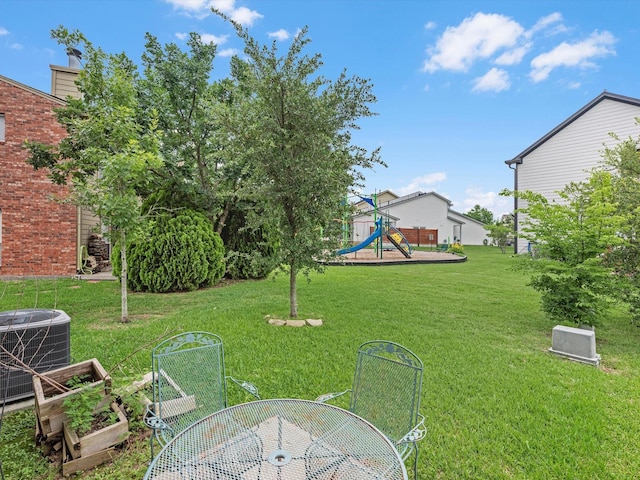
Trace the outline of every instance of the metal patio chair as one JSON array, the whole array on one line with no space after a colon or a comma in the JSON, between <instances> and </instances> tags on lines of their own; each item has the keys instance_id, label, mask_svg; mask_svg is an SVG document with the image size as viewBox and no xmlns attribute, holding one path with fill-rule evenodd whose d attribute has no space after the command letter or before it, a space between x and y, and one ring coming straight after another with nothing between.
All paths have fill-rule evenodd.
<instances>
[{"instance_id":1,"label":"metal patio chair","mask_svg":"<svg viewBox=\"0 0 640 480\"><path fill-rule=\"evenodd\" d=\"M152 372L153 402L148 406L144 419L145 424L153 430L150 438L151 458L154 459L154 440L163 445L175 435L202 418L227 407L227 379L241 387L256 398L260 398L256 386L248 382L239 380L225 374L223 343L220 337L212 333L196 331L182 333L167 339L155 346L152 351Z\"/></svg>"},{"instance_id":2,"label":"metal patio chair","mask_svg":"<svg viewBox=\"0 0 640 480\"><path fill-rule=\"evenodd\" d=\"M319 402L326 402L350 391L349 411L367 420L383 432L396 447L404 462L414 453L414 478L417 478L418 452L418 441L425 437L424 418L419 412L423 372L423 363L414 353L394 342L377 340L364 343L358 348L355 372L352 388L341 392L329 393L315 399Z\"/></svg>"}]
</instances>

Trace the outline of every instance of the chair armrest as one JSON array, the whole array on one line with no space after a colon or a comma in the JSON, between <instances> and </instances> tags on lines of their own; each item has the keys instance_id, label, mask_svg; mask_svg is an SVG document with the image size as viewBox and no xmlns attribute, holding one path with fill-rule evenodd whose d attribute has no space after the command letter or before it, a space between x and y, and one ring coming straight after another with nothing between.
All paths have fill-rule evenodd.
<instances>
[{"instance_id":1,"label":"chair armrest","mask_svg":"<svg viewBox=\"0 0 640 480\"><path fill-rule=\"evenodd\" d=\"M235 379L234 377L230 376L225 377L230 380L249 393L257 399L260 399L258 388L253 384L247 381Z\"/></svg>"},{"instance_id":2,"label":"chair armrest","mask_svg":"<svg viewBox=\"0 0 640 480\"><path fill-rule=\"evenodd\" d=\"M398 445L403 444L411 443L415 443L422 439L426 434L426 430L424 427L425 417L418 413L419 422L402 438L397 442Z\"/></svg>"},{"instance_id":3,"label":"chair armrest","mask_svg":"<svg viewBox=\"0 0 640 480\"><path fill-rule=\"evenodd\" d=\"M315 401L320 403L324 403L332 399L340 396L346 393L351 391L351 389L347 389L347 390L340 392L329 393L318 396L315 400Z\"/></svg>"},{"instance_id":4,"label":"chair armrest","mask_svg":"<svg viewBox=\"0 0 640 480\"><path fill-rule=\"evenodd\" d=\"M159 417L155 413L153 409L153 405L147 405L145 413L143 417L143 423L149 428L153 430L157 434L163 431L168 431L172 436L173 432L170 426Z\"/></svg>"}]
</instances>

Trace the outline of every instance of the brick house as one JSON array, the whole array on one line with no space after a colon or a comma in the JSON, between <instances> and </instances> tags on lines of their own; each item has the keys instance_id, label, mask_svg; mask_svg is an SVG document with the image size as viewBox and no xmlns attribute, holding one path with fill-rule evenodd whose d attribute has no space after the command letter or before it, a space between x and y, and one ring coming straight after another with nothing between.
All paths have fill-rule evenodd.
<instances>
[{"instance_id":1,"label":"brick house","mask_svg":"<svg viewBox=\"0 0 640 480\"><path fill-rule=\"evenodd\" d=\"M78 69L52 66L52 96L0 75L0 277L27 276L71 276L77 273L80 255L80 246L87 243L90 229L96 224L95 218L86 215L77 207L57 201L64 198L68 192L66 187L55 185L48 179L46 171L40 170L36 171L26 163L29 152L22 147L26 139L51 144L59 142L67 133L57 121L53 109L62 106L67 95L78 95L74 82Z\"/></svg>"}]
</instances>

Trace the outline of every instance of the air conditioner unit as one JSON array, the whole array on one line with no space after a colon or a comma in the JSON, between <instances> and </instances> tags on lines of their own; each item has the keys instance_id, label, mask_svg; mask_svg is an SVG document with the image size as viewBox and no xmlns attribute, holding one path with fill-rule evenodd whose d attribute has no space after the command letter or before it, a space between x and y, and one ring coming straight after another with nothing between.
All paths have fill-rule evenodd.
<instances>
[{"instance_id":1,"label":"air conditioner unit","mask_svg":"<svg viewBox=\"0 0 640 480\"><path fill-rule=\"evenodd\" d=\"M0 312L0 343L2 347L0 351L0 402L10 402L34 396L31 370L39 373L69 365L70 361L70 318L64 311L52 309L22 309L18 310Z\"/></svg>"}]
</instances>

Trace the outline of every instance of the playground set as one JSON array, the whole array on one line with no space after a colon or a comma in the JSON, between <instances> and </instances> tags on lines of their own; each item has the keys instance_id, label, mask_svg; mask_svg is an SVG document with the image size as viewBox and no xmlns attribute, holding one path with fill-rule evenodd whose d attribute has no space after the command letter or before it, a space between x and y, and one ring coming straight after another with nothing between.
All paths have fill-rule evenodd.
<instances>
[{"instance_id":1,"label":"playground set","mask_svg":"<svg viewBox=\"0 0 640 480\"><path fill-rule=\"evenodd\" d=\"M350 235L348 218L343 220L343 241L344 247L335 253L342 259L338 262L333 262L330 264L349 265L384 265L418 263L454 263L466 261L466 256L456 255L439 248L435 251L428 252L413 249L410 243L400 230L386 222L378 214L376 196L372 198L358 196L373 207L374 223L374 229L363 241L353 245L348 245L350 241ZM388 240L385 246L384 239Z\"/></svg>"},{"instance_id":2,"label":"playground set","mask_svg":"<svg viewBox=\"0 0 640 480\"><path fill-rule=\"evenodd\" d=\"M338 250L337 255L343 255L355 252L374 244L374 248L376 252L377 257L382 258L384 249L383 242L383 237L386 237L391 243L397 249L407 258L411 258L413 251L412 247L401 232L393 226L388 225L383 225L383 219L379 218L375 220L375 231L361 243Z\"/></svg>"},{"instance_id":3,"label":"playground set","mask_svg":"<svg viewBox=\"0 0 640 480\"><path fill-rule=\"evenodd\" d=\"M384 250L383 239L385 236L391 243L391 244L403 254L405 258L410 258L413 250L410 244L402 233L397 229L389 224L383 225L383 220L381 215L378 219L378 211L376 193L371 198L358 195L359 198L373 207L373 213L375 229L365 240L355 245L345 247L335 252L339 255L343 255L350 254L368 247L373 243L377 258L382 259ZM349 225L346 217L343 221L343 243L346 244L349 238Z\"/></svg>"}]
</instances>

